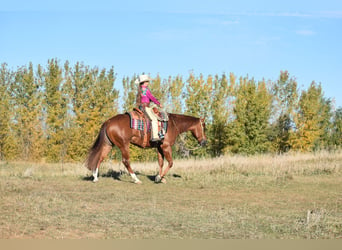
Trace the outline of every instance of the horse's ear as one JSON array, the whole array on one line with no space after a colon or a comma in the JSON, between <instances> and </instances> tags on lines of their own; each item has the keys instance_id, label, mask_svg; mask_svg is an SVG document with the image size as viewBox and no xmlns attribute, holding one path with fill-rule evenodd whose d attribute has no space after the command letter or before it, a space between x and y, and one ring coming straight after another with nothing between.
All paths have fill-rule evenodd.
<instances>
[{"instance_id":1,"label":"horse's ear","mask_svg":"<svg viewBox=\"0 0 342 250\"><path fill-rule=\"evenodd\" d=\"M205 118L200 118L201 123L204 123L205 122Z\"/></svg>"}]
</instances>

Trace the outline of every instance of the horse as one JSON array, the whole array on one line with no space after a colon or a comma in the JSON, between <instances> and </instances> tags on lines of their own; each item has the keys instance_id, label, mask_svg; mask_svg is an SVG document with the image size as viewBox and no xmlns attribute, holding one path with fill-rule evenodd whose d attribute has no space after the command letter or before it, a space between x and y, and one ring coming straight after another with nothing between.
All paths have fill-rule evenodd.
<instances>
[{"instance_id":1,"label":"horse","mask_svg":"<svg viewBox=\"0 0 342 250\"><path fill-rule=\"evenodd\" d=\"M130 127L130 116L127 113L114 116L103 123L96 139L89 151L85 163L86 167L93 172L93 182L97 182L100 164L105 158L111 150L113 146L117 146L120 149L122 157L122 162L132 178L134 183L138 184L142 183L137 177L131 167L130 162L129 145L132 144L142 148L143 142L141 132ZM166 183L165 176L173 165L172 152L172 148L179 134L190 130L193 136L201 146L205 146L207 142L205 131L205 123L203 118L197 118L192 116L169 113L169 118L167 131L164 138L161 142L148 142L144 148L157 148L158 155L159 173L155 178L155 182L161 182ZM168 162L168 166L163 171L164 159L165 157Z\"/></svg>"}]
</instances>

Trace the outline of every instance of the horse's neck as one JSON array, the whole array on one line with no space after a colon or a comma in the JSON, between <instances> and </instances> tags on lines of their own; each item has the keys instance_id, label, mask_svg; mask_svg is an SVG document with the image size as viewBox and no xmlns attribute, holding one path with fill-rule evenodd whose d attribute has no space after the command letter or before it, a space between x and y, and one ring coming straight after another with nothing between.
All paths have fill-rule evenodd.
<instances>
[{"instance_id":1,"label":"horse's neck","mask_svg":"<svg viewBox=\"0 0 342 250\"><path fill-rule=\"evenodd\" d=\"M175 114L170 114L171 117L169 117L173 120L173 124L176 128L177 132L181 133L189 131L191 127L194 123L196 118L190 116Z\"/></svg>"}]
</instances>

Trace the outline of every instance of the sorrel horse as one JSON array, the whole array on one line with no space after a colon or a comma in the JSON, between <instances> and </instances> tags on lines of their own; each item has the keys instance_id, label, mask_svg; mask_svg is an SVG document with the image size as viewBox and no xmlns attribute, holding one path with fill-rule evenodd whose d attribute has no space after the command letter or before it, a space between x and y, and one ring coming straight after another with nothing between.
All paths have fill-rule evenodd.
<instances>
[{"instance_id":1,"label":"sorrel horse","mask_svg":"<svg viewBox=\"0 0 342 250\"><path fill-rule=\"evenodd\" d=\"M89 151L86 161L86 167L93 172L94 182L98 181L98 171L101 163L115 144L120 149L122 156L122 161L135 183L140 184L141 182L137 177L132 169L130 164L129 143L142 147L143 143L143 140L139 131L130 128L130 118L128 114L118 114L103 123L97 138ZM148 143L146 147L156 147L158 153L159 173L156 177L155 182L165 182L164 177L173 165L172 154L172 146L175 142L178 135L187 131L191 131L192 135L196 138L200 145L204 146L206 143L205 126L204 119L196 118L191 116L169 113L169 118L167 131L162 142L155 144ZM168 162L168 166L163 171L164 159L165 157Z\"/></svg>"}]
</instances>

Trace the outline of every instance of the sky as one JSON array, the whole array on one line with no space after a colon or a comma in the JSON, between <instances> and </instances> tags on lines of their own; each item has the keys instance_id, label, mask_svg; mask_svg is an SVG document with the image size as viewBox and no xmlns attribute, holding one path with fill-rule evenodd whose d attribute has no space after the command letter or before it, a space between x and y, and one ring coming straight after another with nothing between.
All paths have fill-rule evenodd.
<instances>
[{"instance_id":1,"label":"sky","mask_svg":"<svg viewBox=\"0 0 342 250\"><path fill-rule=\"evenodd\" d=\"M264 1L248 0L231 1L225 0L216 0L204 1L200 0L114 1L105 0L87 1L60 0L56 1L40 0L0 0L0 63L7 63L10 68L14 70L31 62L35 65L41 64L46 67L48 59L57 58L63 64L67 59L72 65L78 61L90 66L109 69L113 67L117 75L116 88L120 90L122 77L131 77L135 74L147 73L154 77L158 74L163 79L180 75L187 79L190 72L207 76L233 73L237 76L253 78L257 81L264 79L274 81L278 79L281 71L287 70L292 78L296 79L301 90L305 90L314 81L321 84L325 97L333 100L336 107L342 107L342 81L340 75L342 71L342 1L293 0L281 1L268 0Z\"/></svg>"}]
</instances>

